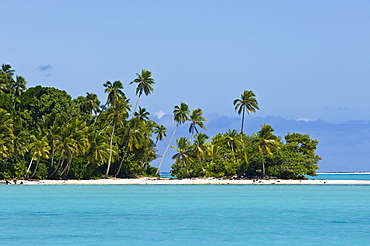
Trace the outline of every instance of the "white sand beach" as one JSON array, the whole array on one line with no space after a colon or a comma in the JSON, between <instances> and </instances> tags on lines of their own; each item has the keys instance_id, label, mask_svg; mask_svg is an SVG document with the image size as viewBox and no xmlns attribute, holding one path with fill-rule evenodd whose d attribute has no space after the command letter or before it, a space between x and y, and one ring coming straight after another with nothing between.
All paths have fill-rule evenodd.
<instances>
[{"instance_id":1,"label":"white sand beach","mask_svg":"<svg viewBox=\"0 0 370 246\"><path fill-rule=\"evenodd\" d=\"M23 185L370 185L370 180L285 180L281 179L267 180L233 180L211 179L168 179L146 178L141 178L139 179L109 179L87 180L43 180L35 181L23 180L19 180L17 185L21 184L21 181L23 182ZM10 185L14 185L12 181ZM5 184L5 181L1 182Z\"/></svg>"}]
</instances>

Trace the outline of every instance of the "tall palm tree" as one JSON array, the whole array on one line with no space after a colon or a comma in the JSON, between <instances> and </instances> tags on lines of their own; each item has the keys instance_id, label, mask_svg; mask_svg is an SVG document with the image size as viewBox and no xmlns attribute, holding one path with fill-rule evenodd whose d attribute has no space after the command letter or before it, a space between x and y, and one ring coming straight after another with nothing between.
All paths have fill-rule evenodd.
<instances>
[{"instance_id":1,"label":"tall palm tree","mask_svg":"<svg viewBox=\"0 0 370 246\"><path fill-rule=\"evenodd\" d=\"M31 178L35 175L38 167L39 161L40 163L41 158L49 158L49 154L50 148L46 137L44 137L40 138L35 139L35 141L30 144L29 149L31 153L31 160L28 167L26 172L24 175L24 177L28 177L28 174L31 168L32 164L32 163L35 159L37 161L36 166L32 175L31 174Z\"/></svg>"},{"instance_id":2,"label":"tall palm tree","mask_svg":"<svg viewBox=\"0 0 370 246\"><path fill-rule=\"evenodd\" d=\"M197 127L196 127L197 125L201 128L205 130L206 130L205 126L204 126L203 122L207 122L207 121L203 116L202 117L203 113L201 109L194 109L191 114L190 117L191 124L190 125L189 129L189 133L194 134L194 130L197 133L199 133Z\"/></svg>"},{"instance_id":3,"label":"tall palm tree","mask_svg":"<svg viewBox=\"0 0 370 246\"><path fill-rule=\"evenodd\" d=\"M139 112L134 112L134 116L140 119L141 120L149 120L149 115L151 114L147 111L146 110L145 108L141 108L139 105Z\"/></svg>"},{"instance_id":4,"label":"tall palm tree","mask_svg":"<svg viewBox=\"0 0 370 246\"><path fill-rule=\"evenodd\" d=\"M173 154L172 159L175 159L176 163L177 164L178 164L182 163L184 167L186 170L188 176L190 175L189 172L188 165L190 162L190 158L191 144L189 139L185 137L180 137L180 138L176 140L176 143L177 147L172 146L173 149L178 152L174 156Z\"/></svg>"},{"instance_id":5,"label":"tall palm tree","mask_svg":"<svg viewBox=\"0 0 370 246\"><path fill-rule=\"evenodd\" d=\"M13 86L14 99L13 106L15 109L16 103L20 103L20 99L19 99L24 91L26 90L26 83L27 83L25 79L24 78L20 76L16 76L16 80L14 82L12 88Z\"/></svg>"},{"instance_id":6,"label":"tall palm tree","mask_svg":"<svg viewBox=\"0 0 370 246\"><path fill-rule=\"evenodd\" d=\"M129 103L128 99L122 100L124 99L121 99L116 102L114 107L109 108L107 111L107 121L112 130L110 138L110 155L109 157L107 170L105 176L107 178L109 174L110 167L112 162L113 152L113 139L115 135L115 131L116 127L120 125L122 126L124 124L124 120L128 118L128 112L130 109L131 105L129 105Z\"/></svg>"},{"instance_id":7,"label":"tall palm tree","mask_svg":"<svg viewBox=\"0 0 370 246\"><path fill-rule=\"evenodd\" d=\"M177 130L178 126L189 120L189 117L190 111L187 104L182 102L180 105L181 106L175 106L174 109L173 113L174 115L174 121L176 122L176 126L173 133L165 150L164 154L163 154L159 165L156 173L157 176L159 172L166 154L169 148L173 138Z\"/></svg>"},{"instance_id":8,"label":"tall palm tree","mask_svg":"<svg viewBox=\"0 0 370 246\"><path fill-rule=\"evenodd\" d=\"M115 81L112 83L109 81L108 81L102 85L105 87L106 87L105 92L106 93L108 93L106 104L104 106L105 109L108 105L112 106L115 106L116 102L121 98L125 98L125 95L123 91L122 91L124 87L121 81Z\"/></svg>"},{"instance_id":9,"label":"tall palm tree","mask_svg":"<svg viewBox=\"0 0 370 246\"><path fill-rule=\"evenodd\" d=\"M11 89L14 79L13 81L13 76L15 71L10 68L12 67L8 64L2 64L0 71L0 90L5 93L12 93L12 87Z\"/></svg>"},{"instance_id":10,"label":"tall palm tree","mask_svg":"<svg viewBox=\"0 0 370 246\"><path fill-rule=\"evenodd\" d=\"M0 160L4 161L5 159L9 158L12 151L12 143L14 138L13 131L14 126L13 125L13 120L11 119L11 115L4 109L0 108Z\"/></svg>"},{"instance_id":11,"label":"tall palm tree","mask_svg":"<svg viewBox=\"0 0 370 246\"><path fill-rule=\"evenodd\" d=\"M247 111L247 112L250 117L250 113L252 113L256 112L256 108L257 110L259 109L257 101L255 95L252 91L248 90L245 90L240 99L235 99L233 103L235 107L235 111L237 111L239 115L242 114L242 120L241 129L241 133L243 133L245 111Z\"/></svg>"},{"instance_id":12,"label":"tall palm tree","mask_svg":"<svg viewBox=\"0 0 370 246\"><path fill-rule=\"evenodd\" d=\"M87 155L88 161L87 165L92 164L96 164L99 166L105 163L109 159L110 147L105 136L106 135L101 135L93 133L89 135L89 141L90 145L86 155Z\"/></svg>"},{"instance_id":13,"label":"tall palm tree","mask_svg":"<svg viewBox=\"0 0 370 246\"><path fill-rule=\"evenodd\" d=\"M166 133L168 132L165 126L161 125L156 125L153 132L156 134L157 134L156 137L156 144L157 144L159 140L163 140L166 136L167 137Z\"/></svg>"},{"instance_id":14,"label":"tall palm tree","mask_svg":"<svg viewBox=\"0 0 370 246\"><path fill-rule=\"evenodd\" d=\"M198 158L199 166L200 164L204 174L207 175L207 174L204 168L203 163L204 156L207 151L208 147L208 145L205 141L209 138L206 134L202 133L197 133L199 134L196 134L192 145L191 147L191 151L194 155L194 156Z\"/></svg>"},{"instance_id":15,"label":"tall palm tree","mask_svg":"<svg viewBox=\"0 0 370 246\"><path fill-rule=\"evenodd\" d=\"M85 111L90 113L91 114L96 114L100 112L100 102L97 95L93 93L89 93L87 92L86 100L83 106L83 107Z\"/></svg>"},{"instance_id":16,"label":"tall palm tree","mask_svg":"<svg viewBox=\"0 0 370 246\"><path fill-rule=\"evenodd\" d=\"M152 75L153 74L149 71L143 68L141 74L136 73L137 77L137 78L133 80L130 84L134 83L138 83L136 91L136 95L138 95L138 98L133 112L135 113L141 96L143 93L147 96L152 93L153 93L154 90L153 85L155 84L155 80L151 77Z\"/></svg>"},{"instance_id":17,"label":"tall palm tree","mask_svg":"<svg viewBox=\"0 0 370 246\"><path fill-rule=\"evenodd\" d=\"M255 134L255 139L251 142L257 144L258 148L259 153L260 152L262 160L262 177L264 177L266 173L265 170L265 156L267 155L271 156L272 154L272 150L280 149L279 148L280 143L278 137L273 134L274 130L271 126L267 125L261 125L261 130L257 132L256 136Z\"/></svg>"}]
</instances>

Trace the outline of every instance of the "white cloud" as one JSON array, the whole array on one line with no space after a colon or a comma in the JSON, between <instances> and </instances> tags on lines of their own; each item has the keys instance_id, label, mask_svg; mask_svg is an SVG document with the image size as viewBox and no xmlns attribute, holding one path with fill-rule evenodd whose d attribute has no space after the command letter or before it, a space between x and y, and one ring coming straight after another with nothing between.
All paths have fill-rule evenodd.
<instances>
[{"instance_id":1,"label":"white cloud","mask_svg":"<svg viewBox=\"0 0 370 246\"><path fill-rule=\"evenodd\" d=\"M314 120L309 118L303 117L299 117L301 118L296 119L296 121L306 121L307 122L312 121Z\"/></svg>"},{"instance_id":2,"label":"white cloud","mask_svg":"<svg viewBox=\"0 0 370 246\"><path fill-rule=\"evenodd\" d=\"M155 116L159 119L161 119L166 113L162 110L159 111L154 113Z\"/></svg>"}]
</instances>

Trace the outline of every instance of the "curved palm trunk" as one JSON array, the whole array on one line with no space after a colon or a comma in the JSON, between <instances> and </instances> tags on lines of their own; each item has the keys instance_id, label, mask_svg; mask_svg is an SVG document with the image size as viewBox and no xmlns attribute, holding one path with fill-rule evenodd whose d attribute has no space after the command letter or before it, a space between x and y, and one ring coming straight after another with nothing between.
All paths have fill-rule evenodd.
<instances>
[{"instance_id":1,"label":"curved palm trunk","mask_svg":"<svg viewBox=\"0 0 370 246\"><path fill-rule=\"evenodd\" d=\"M28 174L30 170L32 163L34 159L32 157L31 160L27 169L26 174L25 172L24 176L26 179L28 176Z\"/></svg>"},{"instance_id":2,"label":"curved palm trunk","mask_svg":"<svg viewBox=\"0 0 370 246\"><path fill-rule=\"evenodd\" d=\"M32 174L30 178L32 179L35 175L37 171L39 163L40 160L38 160L36 164L36 166L33 173Z\"/></svg>"},{"instance_id":3,"label":"curved palm trunk","mask_svg":"<svg viewBox=\"0 0 370 246\"><path fill-rule=\"evenodd\" d=\"M60 168L61 167L62 167L64 162L64 158L60 158L57 164L55 170L48 176L51 178L53 178L56 173Z\"/></svg>"},{"instance_id":4,"label":"curved palm trunk","mask_svg":"<svg viewBox=\"0 0 370 246\"><path fill-rule=\"evenodd\" d=\"M177 124L173 133L166 148L164 153L162 157L156 173L157 176L160 171L160 169L164 160L166 154L169 148L173 138L177 130L178 126L178 124Z\"/></svg>"},{"instance_id":5,"label":"curved palm trunk","mask_svg":"<svg viewBox=\"0 0 370 246\"><path fill-rule=\"evenodd\" d=\"M61 176L65 175L66 176L67 176L69 171L73 156L74 155L71 155L65 167L60 175Z\"/></svg>"},{"instance_id":6,"label":"curved palm trunk","mask_svg":"<svg viewBox=\"0 0 370 246\"><path fill-rule=\"evenodd\" d=\"M116 178L118 175L122 167L124 159L125 159L126 153L122 156L122 159L121 159L119 167L117 171L114 176Z\"/></svg>"},{"instance_id":7,"label":"curved palm trunk","mask_svg":"<svg viewBox=\"0 0 370 246\"><path fill-rule=\"evenodd\" d=\"M110 153L109 157L107 170L105 176L105 178L108 178L108 176L111 164L112 158L112 152L113 138L115 129L115 125L113 125L113 128L110 140Z\"/></svg>"},{"instance_id":8,"label":"curved palm trunk","mask_svg":"<svg viewBox=\"0 0 370 246\"><path fill-rule=\"evenodd\" d=\"M132 114L132 119L133 117L135 112L136 112L140 98L140 96L138 96L138 98L136 102L134 110Z\"/></svg>"}]
</instances>

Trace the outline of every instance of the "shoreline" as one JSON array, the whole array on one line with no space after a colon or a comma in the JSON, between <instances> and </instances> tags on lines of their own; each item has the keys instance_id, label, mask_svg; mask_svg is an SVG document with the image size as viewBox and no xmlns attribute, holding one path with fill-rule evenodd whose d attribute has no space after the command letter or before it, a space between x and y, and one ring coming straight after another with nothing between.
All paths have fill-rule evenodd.
<instances>
[{"instance_id":1,"label":"shoreline","mask_svg":"<svg viewBox=\"0 0 370 246\"><path fill-rule=\"evenodd\" d=\"M34 180L30 181L26 180L18 180L17 185L370 185L370 180L286 180L282 179L260 180L233 180L211 179L173 179L143 178L138 179L109 179L87 180L40 180L38 181ZM5 185L5 180L0 182ZM15 185L12 181L10 185Z\"/></svg>"}]
</instances>

